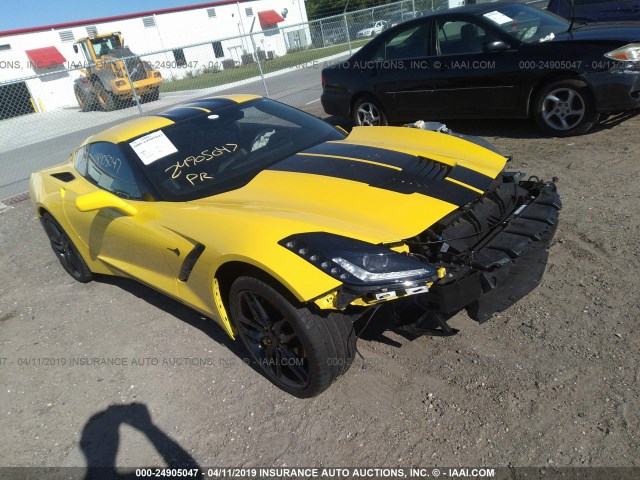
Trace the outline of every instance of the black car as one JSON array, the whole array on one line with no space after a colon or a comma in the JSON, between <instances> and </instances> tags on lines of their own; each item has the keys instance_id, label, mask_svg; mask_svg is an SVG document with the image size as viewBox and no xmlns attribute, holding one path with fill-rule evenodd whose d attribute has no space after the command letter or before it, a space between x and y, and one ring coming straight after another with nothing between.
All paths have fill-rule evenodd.
<instances>
[{"instance_id":1,"label":"black car","mask_svg":"<svg viewBox=\"0 0 640 480\"><path fill-rule=\"evenodd\" d=\"M484 3L432 14L400 24L376 37L345 62L325 68L322 72L322 105L326 113L352 119L355 125L377 125L422 119L532 117L543 131L551 135L566 136L587 132L597 121L600 114L640 108L640 24L592 25L573 24L561 17L523 4L511 3Z\"/></svg>"}]
</instances>

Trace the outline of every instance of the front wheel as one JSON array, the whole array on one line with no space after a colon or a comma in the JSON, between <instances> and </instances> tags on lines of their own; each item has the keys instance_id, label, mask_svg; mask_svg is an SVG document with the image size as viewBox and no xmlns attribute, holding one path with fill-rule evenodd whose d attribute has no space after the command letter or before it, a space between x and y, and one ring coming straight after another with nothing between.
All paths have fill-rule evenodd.
<instances>
[{"instance_id":1,"label":"front wheel","mask_svg":"<svg viewBox=\"0 0 640 480\"><path fill-rule=\"evenodd\" d=\"M157 101L159 98L159 88L154 88L151 92L144 95L142 99L143 102L150 102Z\"/></svg>"},{"instance_id":2,"label":"front wheel","mask_svg":"<svg viewBox=\"0 0 640 480\"><path fill-rule=\"evenodd\" d=\"M387 118L380 104L376 99L366 96L368 97L361 97L354 103L352 111L352 120L355 126L384 126L388 124Z\"/></svg>"},{"instance_id":3,"label":"front wheel","mask_svg":"<svg viewBox=\"0 0 640 480\"><path fill-rule=\"evenodd\" d=\"M244 276L235 280L231 287L229 300L231 316L240 338L254 361L269 380L284 391L301 398L312 397L327 389L333 381L348 369L353 359L356 339L350 318L337 312L319 315L304 307L295 306L274 288L257 278Z\"/></svg>"},{"instance_id":4,"label":"front wheel","mask_svg":"<svg viewBox=\"0 0 640 480\"><path fill-rule=\"evenodd\" d=\"M65 270L76 280L82 283L90 282L93 278L93 275L86 263L69 237L57 221L49 213L44 213L41 220L46 233L50 241L51 247Z\"/></svg>"},{"instance_id":5,"label":"front wheel","mask_svg":"<svg viewBox=\"0 0 640 480\"><path fill-rule=\"evenodd\" d=\"M95 82L96 91L96 95L98 103L103 111L113 111L116 107L116 101L112 92L107 91L103 85L99 82Z\"/></svg>"},{"instance_id":6,"label":"front wheel","mask_svg":"<svg viewBox=\"0 0 640 480\"><path fill-rule=\"evenodd\" d=\"M592 98L587 86L583 81L566 79L549 83L540 90L535 99L533 117L540 129L547 134L560 137L577 135L587 132L597 121L598 116L595 111Z\"/></svg>"}]
</instances>

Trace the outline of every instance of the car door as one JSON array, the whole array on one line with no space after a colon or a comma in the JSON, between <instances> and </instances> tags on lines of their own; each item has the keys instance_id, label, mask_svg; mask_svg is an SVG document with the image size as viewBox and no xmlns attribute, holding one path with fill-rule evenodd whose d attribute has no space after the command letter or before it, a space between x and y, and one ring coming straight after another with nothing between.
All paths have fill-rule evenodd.
<instances>
[{"instance_id":1,"label":"car door","mask_svg":"<svg viewBox=\"0 0 640 480\"><path fill-rule=\"evenodd\" d=\"M473 116L507 116L516 112L520 90L519 53L513 39L509 39L495 28L478 18L472 16L451 14L438 17L435 26L435 53L430 62L433 72L432 84L433 89L425 100L429 102L429 111L442 118ZM496 48L497 41L503 41L502 46Z\"/></svg>"},{"instance_id":2,"label":"car door","mask_svg":"<svg viewBox=\"0 0 640 480\"><path fill-rule=\"evenodd\" d=\"M162 223L162 202L157 202L149 195L150 190L142 174L133 167L117 145L107 142L99 142L80 148L75 155L75 168L85 179L69 183L63 193L64 211L68 221L87 248L92 259L98 258L112 268L170 294L177 293L177 276L185 257L193 247L192 243L172 231ZM104 208L82 212L76 206L76 198L96 191L96 189L105 190L125 200L138 211L135 215L127 215L113 208Z\"/></svg>"},{"instance_id":3,"label":"car door","mask_svg":"<svg viewBox=\"0 0 640 480\"><path fill-rule=\"evenodd\" d=\"M424 108L418 108L423 102L425 92L433 89L432 80L433 72L427 68L421 68L422 63L430 56L430 47L431 23L428 19L421 22L407 25L385 35L369 58L361 60L357 66L369 84L372 91L381 102L387 115L391 120L410 119L417 113L424 114Z\"/></svg>"}]
</instances>

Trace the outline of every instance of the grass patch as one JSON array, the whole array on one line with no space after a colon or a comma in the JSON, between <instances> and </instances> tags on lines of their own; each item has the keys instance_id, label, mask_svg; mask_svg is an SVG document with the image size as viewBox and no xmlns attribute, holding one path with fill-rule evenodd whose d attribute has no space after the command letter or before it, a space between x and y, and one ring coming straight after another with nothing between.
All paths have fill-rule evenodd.
<instances>
[{"instance_id":1,"label":"grass patch","mask_svg":"<svg viewBox=\"0 0 640 480\"><path fill-rule=\"evenodd\" d=\"M160 86L160 92L170 92L200 89L222 85L258 76L260 75L258 65L256 63L214 72L195 74L191 77L171 81L167 79ZM305 50L291 53L266 61L261 61L264 74L308 63L318 59L349 51L347 43L329 47ZM351 42L352 48L358 48L367 43L369 39Z\"/></svg>"}]
</instances>

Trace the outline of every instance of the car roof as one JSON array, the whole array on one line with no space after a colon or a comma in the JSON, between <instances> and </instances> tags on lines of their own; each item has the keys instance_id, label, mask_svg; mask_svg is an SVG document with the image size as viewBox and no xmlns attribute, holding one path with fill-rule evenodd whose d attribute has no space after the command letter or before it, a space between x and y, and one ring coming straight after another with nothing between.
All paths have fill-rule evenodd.
<instances>
[{"instance_id":1,"label":"car roof","mask_svg":"<svg viewBox=\"0 0 640 480\"><path fill-rule=\"evenodd\" d=\"M255 95L243 94L225 95L205 98L172 106L168 110L152 115L134 118L104 130L86 139L82 145L99 142L119 143L158 129L171 125L179 121L207 113L211 113L234 104L238 104L263 97Z\"/></svg>"}]
</instances>

